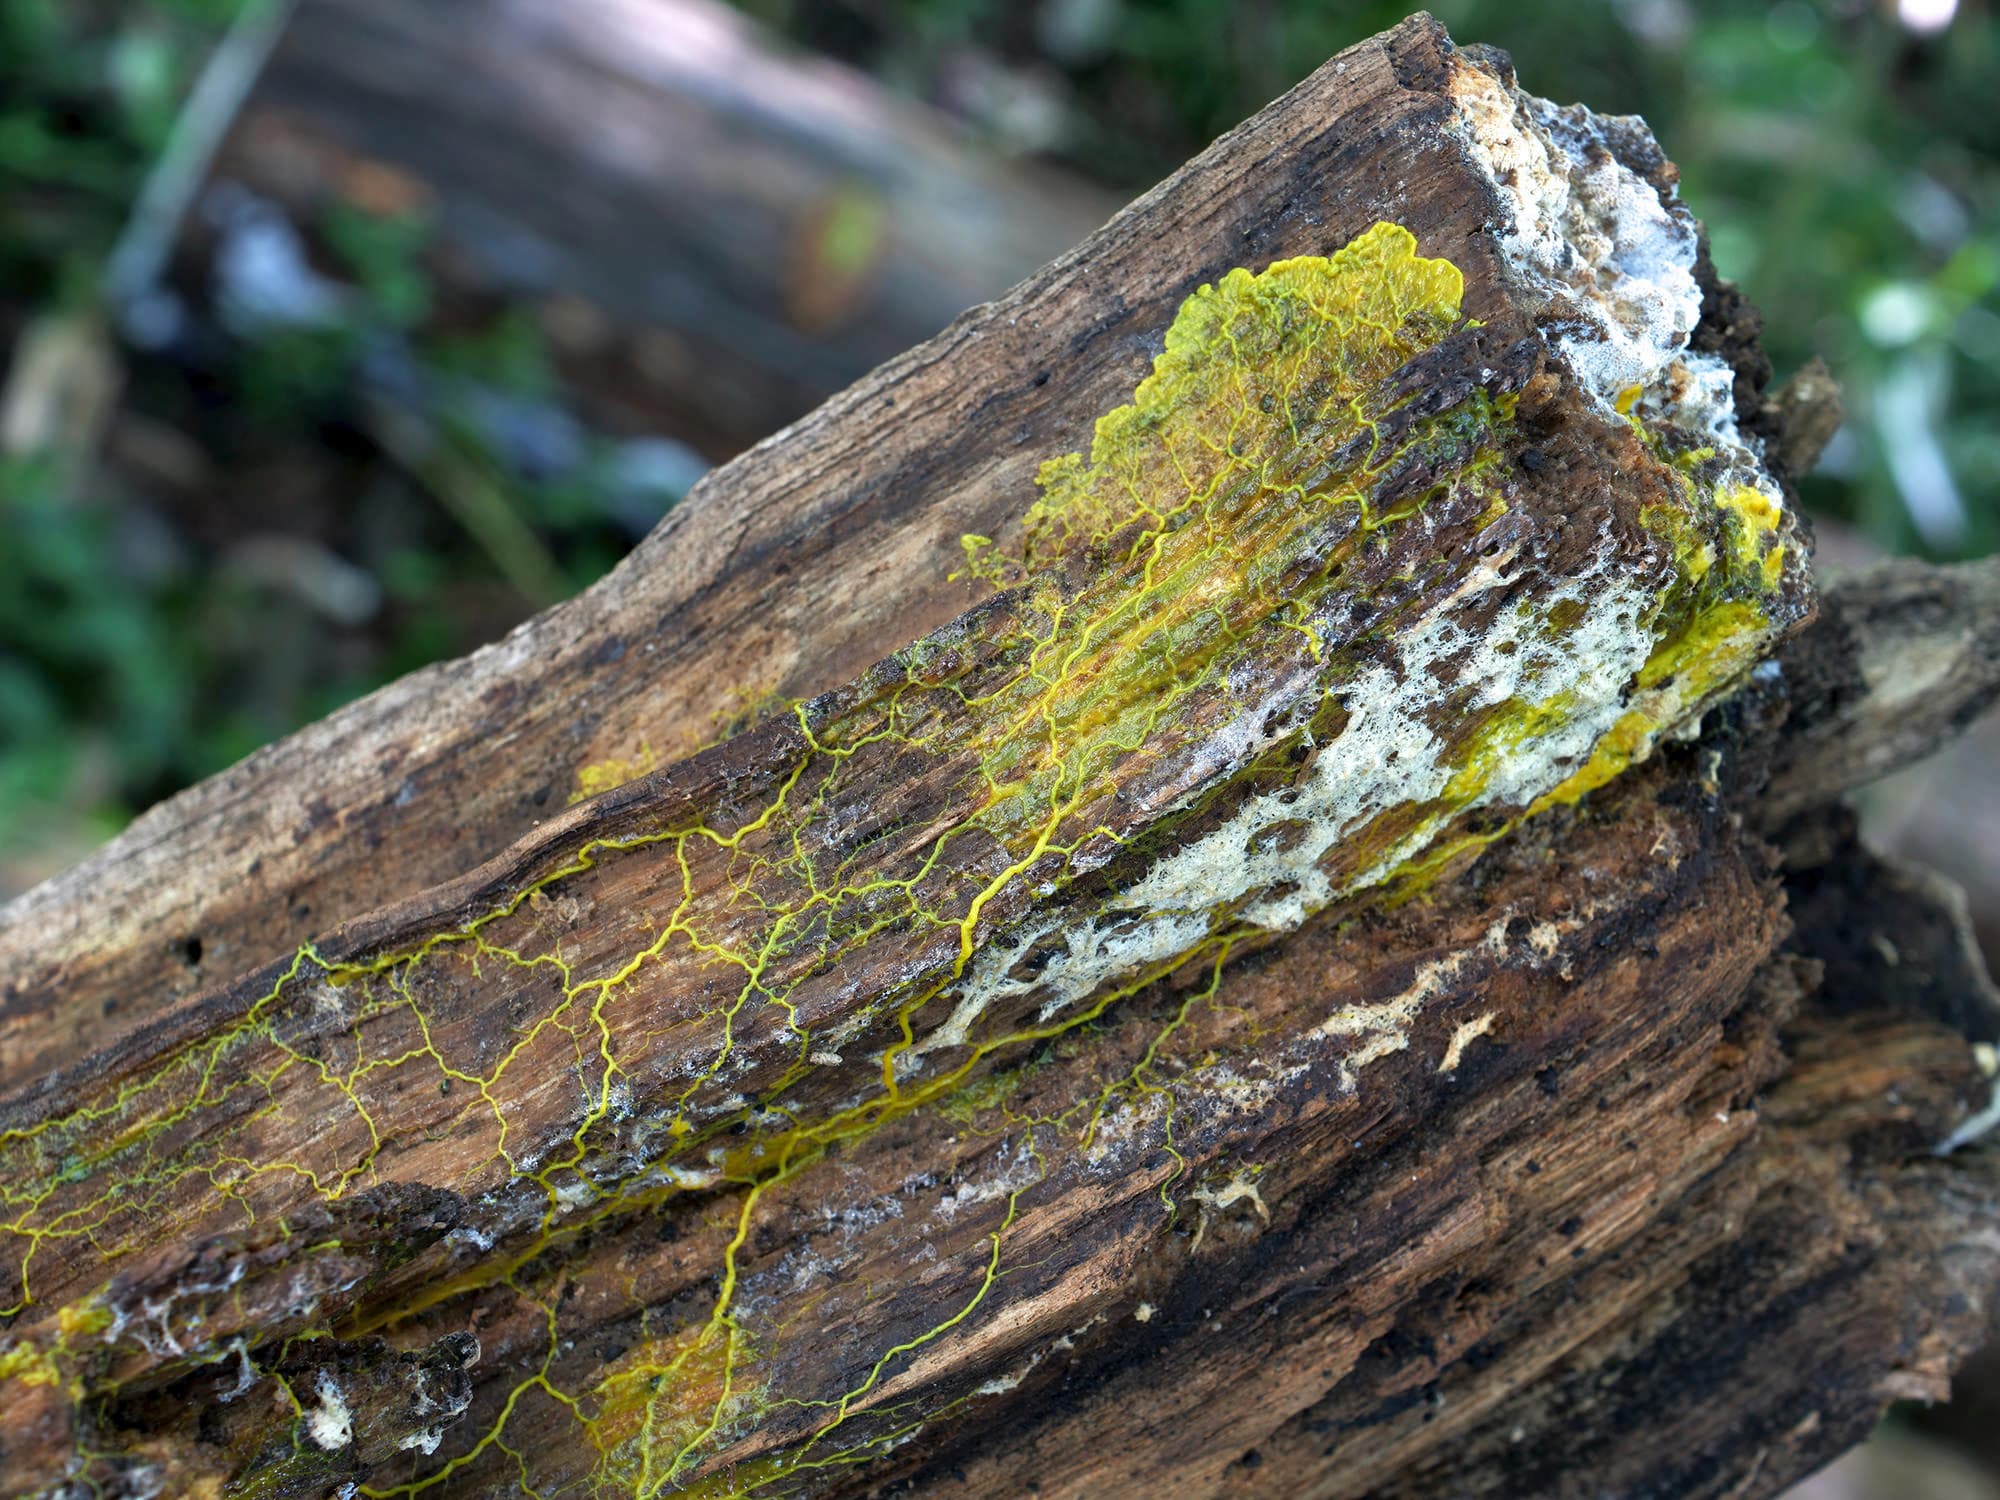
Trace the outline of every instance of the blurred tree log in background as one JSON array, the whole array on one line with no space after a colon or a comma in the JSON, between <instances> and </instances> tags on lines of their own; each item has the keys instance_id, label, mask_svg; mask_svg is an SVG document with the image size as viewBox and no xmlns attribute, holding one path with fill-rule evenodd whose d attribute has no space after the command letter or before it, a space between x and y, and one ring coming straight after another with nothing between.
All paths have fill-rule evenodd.
<instances>
[{"instance_id":1,"label":"blurred tree log in background","mask_svg":"<svg viewBox=\"0 0 2000 1500\"><path fill-rule=\"evenodd\" d=\"M710 0L556 6L476 0L412 7L375 0L302 0L232 124L206 179L195 185L167 262L177 267L179 308L137 307L138 318L195 340L219 323L245 334L334 322L365 288L329 283L322 267L340 264L340 224L362 219L406 224L408 265L384 264L394 240L361 273L406 280L405 296L375 297L417 338L488 326L503 312L530 316L545 339L558 383L588 427L610 434L676 438L710 462L731 457L1077 242L1116 207L1109 195L1050 169L1004 161L959 142L952 122L886 93L841 65L779 52L745 18ZM132 303L170 292L143 279L119 293Z\"/></svg>"},{"instance_id":2,"label":"blurred tree log in background","mask_svg":"<svg viewBox=\"0 0 2000 1500\"><path fill-rule=\"evenodd\" d=\"M1519 96L1504 63L1419 19L1344 54L1055 263L706 479L609 579L482 653L408 678L163 806L93 860L6 909L4 1177L10 1257L0 1472L13 1489L530 1492L771 1493L1769 1494L1861 1437L1889 1399L1936 1396L1983 1327L2000 1267L1995 1157L1977 1146L2000 1010L1953 901L1857 844L1838 797L1974 718L2000 689L1992 566L1861 577L1817 621L1783 458L1801 462L1742 299L1712 273L1644 129ZM1217 465L1201 506L1120 511L1185 463ZM1091 456L1044 470L1130 396L1173 324L1161 375ZM1031 838L999 816L1014 776L1056 811ZM1296 284L1230 274L1355 245ZM997 712L1062 648L1015 739Z\"/></svg>"}]
</instances>

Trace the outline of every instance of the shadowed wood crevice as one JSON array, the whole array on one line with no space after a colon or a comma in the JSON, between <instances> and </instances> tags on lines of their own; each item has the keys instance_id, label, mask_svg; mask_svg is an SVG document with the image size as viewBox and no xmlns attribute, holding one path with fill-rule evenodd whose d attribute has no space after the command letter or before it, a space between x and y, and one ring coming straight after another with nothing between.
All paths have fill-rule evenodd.
<instances>
[{"instance_id":1,"label":"shadowed wood crevice","mask_svg":"<svg viewBox=\"0 0 2000 1500\"><path fill-rule=\"evenodd\" d=\"M1813 595L1787 494L1756 456L1777 421L1750 312L1713 275L1644 128L1519 95L1504 62L1419 19L1343 55L1062 260L713 477L611 580L469 662L418 675L162 809L95 861L10 909L0 1171L6 1195L0 1489L118 1493L995 1494L1768 1493L1853 1440L1889 1398L1933 1392L1975 1335L1995 1281L1991 1157L1933 1154L1985 1105L1991 993L1947 901L1856 849L1831 806L1851 776L1807 767L1833 714L1847 764L1878 770L1933 741L1874 711L1856 629L1807 623ZM665 731L710 746L564 812L569 776ZM163 973L152 946L197 911L220 985ZM714 728L724 681L800 699ZM1871 971L1852 911L1894 922L1895 976ZM1964 632L1916 612L1908 651L1964 655ZM236 830L162 889L159 871L221 825Z\"/></svg>"}]
</instances>

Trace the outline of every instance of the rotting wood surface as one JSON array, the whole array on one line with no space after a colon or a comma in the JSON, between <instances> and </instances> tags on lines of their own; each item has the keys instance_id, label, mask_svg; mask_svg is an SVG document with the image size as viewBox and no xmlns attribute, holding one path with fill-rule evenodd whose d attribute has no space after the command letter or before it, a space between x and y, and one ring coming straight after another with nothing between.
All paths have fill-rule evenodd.
<instances>
[{"instance_id":1,"label":"rotting wood surface","mask_svg":"<svg viewBox=\"0 0 2000 1500\"><path fill-rule=\"evenodd\" d=\"M1840 932L1784 918L1784 881L1866 898L1891 877L1840 839L1786 835L1794 872L1748 831L1795 680L1836 679L1842 642L1814 633L1713 714L1701 740L1669 744L1806 614L1801 544L1743 432L1767 420L1744 309L1698 275L1692 233L1658 195L1670 172L1640 133L1520 101L1497 64L1421 20L1344 55L1046 274L715 479L679 535L793 464L832 486L856 433L952 373L1021 376L1015 328L1082 317L1120 257L1150 258L1155 313L1204 280L1136 413L1101 428L1090 466L1033 464L1085 446L1084 421L1129 399L1151 349L1081 344L1025 399L1057 443L987 425L941 459L993 487L988 509L902 458L933 577L844 580L881 612L805 634L782 671L837 671L871 628L900 651L837 689L545 823L491 862L421 895L388 874L378 910L284 953L258 876L229 939L274 961L187 1003L153 990L147 1025L80 1025L93 1054L0 1107L18 1305L0 1362L18 1420L0 1455L9 1483L256 1492L815 1493L1361 1493L1766 1492L1856 1438L1888 1396L1935 1390L1992 1288L1990 1163L1930 1158L1984 1091L1962 1014L1829 961ZM1565 294L1489 231L1530 213L1517 154L1538 144L1648 194L1703 317L1687 357L1643 322L1575 343L1594 277ZM1294 253L1347 252L1278 280L1220 275L1281 257L1238 241L1214 271L1180 280L1162 250L1228 244L1192 187L1278 141ZM604 625L669 564L657 535L613 581L516 637L510 668L573 705L592 635L602 667L643 652ZM80 1011L131 950L44 968L18 1013ZM1908 952L1967 1015L1986 1003L1946 920ZM1284 405L1302 306L1326 313L1300 411ZM326 857L394 823L380 770ZM663 717L705 685L663 673L646 708ZM788 599L746 568L739 608ZM159 814L154 846L193 836Z\"/></svg>"}]
</instances>

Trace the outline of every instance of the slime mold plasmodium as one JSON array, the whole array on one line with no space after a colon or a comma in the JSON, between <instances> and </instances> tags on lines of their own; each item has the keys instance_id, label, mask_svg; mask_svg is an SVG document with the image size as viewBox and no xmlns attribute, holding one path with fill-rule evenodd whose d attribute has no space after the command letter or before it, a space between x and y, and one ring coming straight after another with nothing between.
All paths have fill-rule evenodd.
<instances>
[{"instance_id":1,"label":"slime mold plasmodium","mask_svg":"<svg viewBox=\"0 0 2000 1500\"><path fill-rule=\"evenodd\" d=\"M422 1287L373 1300L366 1264L300 1311L285 1345L435 1324L476 1299L508 1298L547 1330L546 1354L470 1417L357 1481L368 1495L517 1482L530 1493L780 1492L785 1484L880 1452L979 1393L884 1397L898 1372L976 1323L996 1296L1016 1206L1058 1144L1083 1153L1117 1101L1161 1093L1154 1064L1178 1017L1129 1072L1044 1125L998 1225L971 1248L984 1271L948 1318L871 1350L845 1386L787 1389L782 1353L813 1321L745 1286L758 1219L812 1166L897 1122L1002 1117L1025 1059L1170 974L1206 971L1177 1012L1215 996L1226 959L1333 907L1409 897L1527 817L1601 786L1735 685L1799 613L1794 547L1774 492L1642 414L1603 421L1636 502L1596 475L1588 502L1519 457L1535 361L1464 317L1460 270L1381 222L1332 255L1235 270L1188 298L1133 400L1099 419L1089 452L1051 460L1015 540L966 539L967 569L997 586L988 602L843 687L625 790L610 832L588 825L386 937L311 946L242 987L240 1008L34 1119L0 1122L0 1381L65 1382L87 1433L123 1360L172 1374L224 1363L263 1375L254 1331L211 1334L222 1286L155 1316L118 1274L158 1239L230 1234L390 1183L447 1183L467 1200L452 1259ZM635 1216L700 1226L716 1257L704 1296L626 1286L635 1336L615 1359L576 1368L562 1321L564 1259ZM251 1460L293 1488L343 1472L343 1427L297 1413ZM586 1432L594 1469L541 1480L513 1425L526 1405ZM760 1429L784 1440L752 1462L716 1467Z\"/></svg>"}]
</instances>

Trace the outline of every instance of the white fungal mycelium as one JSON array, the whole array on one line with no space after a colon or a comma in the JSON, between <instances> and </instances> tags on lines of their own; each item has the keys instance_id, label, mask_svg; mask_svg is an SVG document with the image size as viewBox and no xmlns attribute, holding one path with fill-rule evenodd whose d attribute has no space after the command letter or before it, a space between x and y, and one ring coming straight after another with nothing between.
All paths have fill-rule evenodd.
<instances>
[{"instance_id":1,"label":"white fungal mycelium","mask_svg":"<svg viewBox=\"0 0 2000 1500\"><path fill-rule=\"evenodd\" d=\"M1734 371L1721 356L1688 347L1703 307L1697 275L1699 226L1672 188L1662 191L1620 159L1619 138L1653 148L1650 132L1639 118L1600 116L1579 105L1560 107L1526 93L1478 63L1461 57L1455 61L1449 90L1458 114L1452 131L1493 187L1504 215L1494 237L1518 286L1541 304L1538 319L1569 364L1582 388L1603 405L1673 424L1717 448L1731 463L1731 481L1748 483L1782 504L1780 488L1763 468L1761 453L1739 430L1733 393Z\"/></svg>"},{"instance_id":2,"label":"white fungal mycelium","mask_svg":"<svg viewBox=\"0 0 2000 1500\"><path fill-rule=\"evenodd\" d=\"M1465 1050L1471 1043L1489 1032L1497 1018L1497 1012L1487 1011L1475 1018L1461 1023L1455 1028L1437 1069L1439 1073L1450 1073L1455 1071L1463 1057Z\"/></svg>"},{"instance_id":3,"label":"white fungal mycelium","mask_svg":"<svg viewBox=\"0 0 2000 1500\"><path fill-rule=\"evenodd\" d=\"M331 1372L323 1370L316 1375L314 1390L318 1403L303 1413L307 1436L320 1449L330 1452L339 1450L351 1443L353 1434L352 1412L340 1387Z\"/></svg>"},{"instance_id":4,"label":"white fungal mycelium","mask_svg":"<svg viewBox=\"0 0 2000 1500\"><path fill-rule=\"evenodd\" d=\"M1650 600L1639 584L1596 573L1577 578L1533 604L1523 602L1474 635L1456 613L1471 591L1505 581L1494 568L1397 636L1394 661L1369 666L1340 687L1347 724L1296 785L1254 795L1217 828L1161 856L1144 875L1088 920L1051 914L974 957L947 1020L919 1044L919 1052L963 1044L973 1024L997 1001L1029 993L1043 995L1045 1018L1139 970L1189 952L1212 930L1217 910L1234 909L1240 920L1273 932L1287 932L1347 892L1378 884L1428 845L1438 829L1421 823L1354 877L1335 882L1326 858L1388 811L1437 801L1458 772L1431 722L1448 699L1472 711L1517 699L1538 704L1561 698L1569 707L1527 756L1503 757L1469 808L1523 806L1582 763L1627 706L1627 689L1654 644L1641 624ZM1234 721L1244 759L1260 754L1282 737L1282 722L1265 734L1275 704L1259 701ZM1537 623L1564 603L1584 610L1571 629L1554 632ZM1030 977L1012 973L1031 948L1053 942L1057 951Z\"/></svg>"},{"instance_id":5,"label":"white fungal mycelium","mask_svg":"<svg viewBox=\"0 0 2000 1500\"><path fill-rule=\"evenodd\" d=\"M1345 895L1383 884L1428 850L1450 818L1482 809L1517 811L1563 782L1630 710L1665 728L1692 717L1698 702L1672 677L1641 691L1634 681L1659 643L1650 629L1657 585L1622 571L1608 534L1596 568L1485 619L1478 596L1516 583L1522 563L1511 551L1481 562L1453 595L1399 626L1381 654L1337 687L1346 722L1295 785L1253 795L1219 826L1168 852L1090 915L1053 910L995 939L971 959L944 1021L897 1061L907 1069L925 1052L962 1045L999 1001L1035 996L1043 1022L1110 986L1196 950L1226 911L1232 921L1284 933ZM1602 411L1678 428L1725 460L1717 494L1746 484L1781 509L1782 491L1737 425L1729 364L1687 346L1701 314L1697 226L1686 208L1624 160L1651 151L1643 124L1534 100L1481 63L1460 58L1451 84L1457 140L1493 185L1500 214L1494 238L1540 330ZM1268 751L1306 717L1299 709L1323 686L1300 677L1277 685L1213 732L1190 782L1201 784ZM1525 753L1494 753L1474 794L1464 801L1462 757L1435 729L1444 713L1470 714L1509 703L1561 706L1540 718ZM1342 872L1337 853L1394 810L1437 806L1460 799L1382 848L1365 869ZM1400 1013L1377 1041L1386 1049L1403 1045L1409 1016ZM1343 1061L1344 1076L1373 1059L1366 1044ZM1447 1068L1472 1037L1455 1038Z\"/></svg>"}]
</instances>

